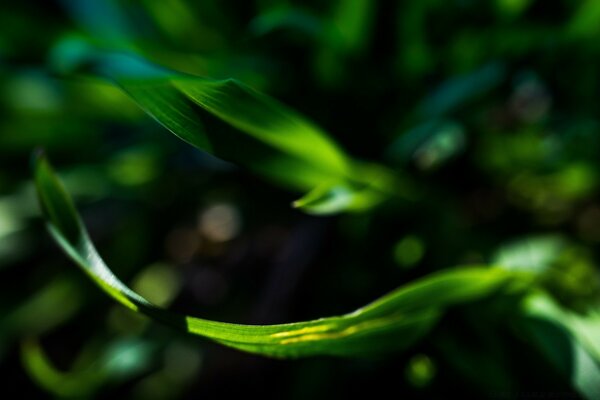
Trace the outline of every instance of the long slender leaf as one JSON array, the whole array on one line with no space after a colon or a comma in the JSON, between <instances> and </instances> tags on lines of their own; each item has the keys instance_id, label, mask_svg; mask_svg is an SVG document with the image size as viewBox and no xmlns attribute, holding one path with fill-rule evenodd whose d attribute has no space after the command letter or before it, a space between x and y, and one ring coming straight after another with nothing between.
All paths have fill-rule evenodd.
<instances>
[{"instance_id":1,"label":"long slender leaf","mask_svg":"<svg viewBox=\"0 0 600 400\"><path fill-rule=\"evenodd\" d=\"M556 368L569 379L571 384L581 395L590 400L600 398L600 346L600 319L597 312L586 316L576 314L564 309L545 293L533 293L526 298L523 304L523 315L518 321L539 349Z\"/></svg>"},{"instance_id":2,"label":"long slender leaf","mask_svg":"<svg viewBox=\"0 0 600 400\"><path fill-rule=\"evenodd\" d=\"M473 267L444 271L420 280L399 289L349 314L303 322L265 326L224 323L178 314L159 308L132 290L116 277L103 261L91 242L70 198L44 156L40 155L35 158L35 179L42 210L47 220L50 233L66 253L108 294L126 307L184 331L203 336L228 346L249 352L278 357L296 357L322 354L354 356L405 348L430 330L446 307L478 299L491 294L509 285L521 275L498 268Z\"/></svg>"},{"instance_id":3,"label":"long slender leaf","mask_svg":"<svg viewBox=\"0 0 600 400\"><path fill-rule=\"evenodd\" d=\"M313 123L277 101L233 79L217 80L184 74L157 66L141 58L131 54L100 51L81 41L64 41L55 52L54 63L62 72L72 72L82 69L108 79L119 86L145 111L174 134L191 145L224 159L244 166L266 177L296 189L309 192L327 182L345 187L349 190L361 192L360 197L365 197L364 192L371 192L370 197L394 197L413 199L415 190L405 177L398 177L383 168L370 168L351 159L329 136ZM231 127L220 129L205 129L201 119L203 115L215 117ZM334 207L328 207L328 213L362 209L339 201ZM373 180L372 169L377 169L379 178ZM386 184L381 184L381 175ZM369 202L370 207L377 202Z\"/></svg>"}]
</instances>

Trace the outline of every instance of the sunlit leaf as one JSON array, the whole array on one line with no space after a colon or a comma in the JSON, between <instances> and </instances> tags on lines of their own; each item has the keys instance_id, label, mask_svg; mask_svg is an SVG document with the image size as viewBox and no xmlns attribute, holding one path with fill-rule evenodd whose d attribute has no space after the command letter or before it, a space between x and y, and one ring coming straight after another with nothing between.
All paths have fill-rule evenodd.
<instances>
[{"instance_id":1,"label":"sunlit leaf","mask_svg":"<svg viewBox=\"0 0 600 400\"><path fill-rule=\"evenodd\" d=\"M151 356L155 346L145 340L134 338L115 340L103 349L101 354L95 354L92 361L86 365L76 364L71 371L62 371L56 368L44 351L40 343L35 339L24 340L21 347L21 356L23 365L30 376L39 386L59 397L79 398L89 396L101 388L113 382L125 380L135 376L148 369L151 362Z\"/></svg>"},{"instance_id":2,"label":"sunlit leaf","mask_svg":"<svg viewBox=\"0 0 600 400\"><path fill-rule=\"evenodd\" d=\"M336 48L346 53L357 53L364 49L369 38L370 29L376 9L378 3L367 0L342 0L337 2L332 21L332 28L336 32L332 34Z\"/></svg>"},{"instance_id":3,"label":"sunlit leaf","mask_svg":"<svg viewBox=\"0 0 600 400\"><path fill-rule=\"evenodd\" d=\"M275 325L243 325L219 322L177 314L158 307L132 290L116 277L103 261L91 242L70 198L64 189L44 156L38 155L35 161L35 179L42 209L53 237L72 260L76 262L106 293L128 308L184 331L206 337L230 347L259 354L278 357L296 357L323 354L346 356L357 356L405 348L429 331L447 307L489 296L520 278L518 274L497 268L472 267L444 271L411 283L349 314L303 322Z\"/></svg>"},{"instance_id":4,"label":"sunlit leaf","mask_svg":"<svg viewBox=\"0 0 600 400\"><path fill-rule=\"evenodd\" d=\"M233 79L213 80L167 70L134 55L99 51L79 40L66 40L54 51L53 64L63 72L71 72L82 69L110 80L121 87L146 112L181 139L194 146L224 159L244 166L266 177L288 186L305 191L322 186L323 182L336 182L353 191L358 185L361 192L371 191L368 197L387 196L409 198L414 196L414 187L406 182L407 178L397 179L388 171L381 169L376 174L385 176L386 186L373 183L372 175L359 163L348 157L329 136L314 124L277 101ZM206 129L200 117L209 115L225 123L232 128ZM344 211L338 207L330 212Z\"/></svg>"}]
</instances>

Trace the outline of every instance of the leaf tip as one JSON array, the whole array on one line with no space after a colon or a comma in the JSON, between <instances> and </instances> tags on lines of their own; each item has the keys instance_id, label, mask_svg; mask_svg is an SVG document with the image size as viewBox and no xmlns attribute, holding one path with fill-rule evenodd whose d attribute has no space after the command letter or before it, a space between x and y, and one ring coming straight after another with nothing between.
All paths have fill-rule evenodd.
<instances>
[{"instance_id":1,"label":"leaf tip","mask_svg":"<svg viewBox=\"0 0 600 400\"><path fill-rule=\"evenodd\" d=\"M305 203L301 198L290 203L292 208L297 209L301 208L303 207Z\"/></svg>"}]
</instances>

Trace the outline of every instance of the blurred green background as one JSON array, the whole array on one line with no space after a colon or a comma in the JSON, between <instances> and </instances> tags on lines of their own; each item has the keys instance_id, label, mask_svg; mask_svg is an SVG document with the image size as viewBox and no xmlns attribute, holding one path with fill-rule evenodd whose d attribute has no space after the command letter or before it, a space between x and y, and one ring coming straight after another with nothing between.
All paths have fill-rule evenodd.
<instances>
[{"instance_id":1,"label":"blurred green background","mask_svg":"<svg viewBox=\"0 0 600 400\"><path fill-rule=\"evenodd\" d=\"M450 397L509 398L540 392L578 399L571 382L506 317L512 302L474 304L450 311L435 330L408 351L370 359L348 360L322 357L295 361L271 360L241 353L154 324L112 303L70 263L46 233L38 211L29 162L33 149L44 147L68 186L101 253L118 274L151 300L176 310L223 321L258 324L296 321L347 312L415 278L455 265L496 263L546 269L542 284L567 311L599 316L598 244L600 240L600 1L526 0L297 1L73 0L39 2L27 0L0 5L0 375L7 395L9 382L24 398L75 397L160 399L242 394L279 398L338 398L377 388L411 398L446 398ZM76 36L110 49L138 53L158 64L200 76L237 79L284 102L321 126L352 156L381 163L410 177L429 193L426 199L410 205L388 202L368 212L326 217L307 216L289 205L301 195L186 145L146 115L120 89L95 78L59 75L56 49ZM209 119L205 125L216 132L223 126Z\"/></svg>"}]
</instances>

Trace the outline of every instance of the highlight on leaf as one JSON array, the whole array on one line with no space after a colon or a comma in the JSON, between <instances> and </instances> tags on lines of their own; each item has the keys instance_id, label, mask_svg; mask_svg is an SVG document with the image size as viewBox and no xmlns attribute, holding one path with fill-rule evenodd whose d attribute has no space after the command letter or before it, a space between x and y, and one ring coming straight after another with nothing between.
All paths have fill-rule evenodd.
<instances>
[{"instance_id":1,"label":"highlight on leaf","mask_svg":"<svg viewBox=\"0 0 600 400\"><path fill-rule=\"evenodd\" d=\"M349 156L318 126L276 100L234 79L216 80L172 71L156 65L134 54L99 50L81 39L66 39L54 49L50 62L63 74L82 72L106 79L118 86L148 114L179 138L197 148L247 168L269 179L296 190L311 191L321 186L323 182L338 182L358 201L329 203L327 214L345 211L363 211L390 197L407 200L414 200L416 187L405 177L382 168L367 167ZM232 128L222 130L217 134L203 125L203 115L214 117ZM376 176L371 172L377 169Z\"/></svg>"},{"instance_id":2,"label":"highlight on leaf","mask_svg":"<svg viewBox=\"0 0 600 400\"><path fill-rule=\"evenodd\" d=\"M135 292L115 276L99 255L81 221L69 196L44 155L39 154L34 158L35 181L41 207L48 224L49 231L55 240L71 259L105 292L126 307L182 331L206 337L224 345L245 351L273 357L300 357L316 355L362 356L406 348L427 333L436 323L446 308L460 304L478 300L502 290L509 290L515 281L522 278L520 274L495 267L468 267L446 270L410 283L353 312L343 315L302 322L273 325L243 325L213 321L179 314L160 308Z\"/></svg>"}]
</instances>

